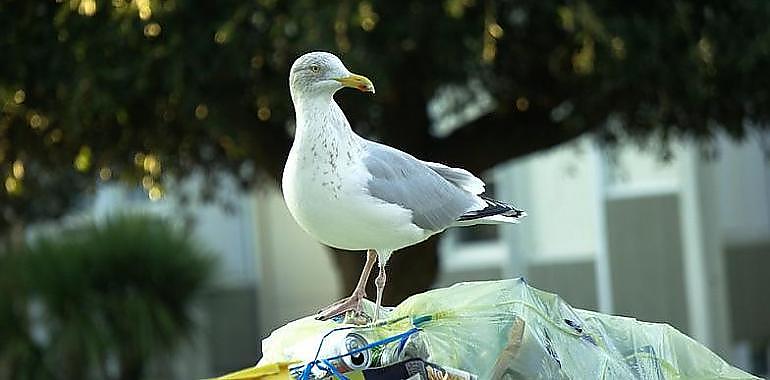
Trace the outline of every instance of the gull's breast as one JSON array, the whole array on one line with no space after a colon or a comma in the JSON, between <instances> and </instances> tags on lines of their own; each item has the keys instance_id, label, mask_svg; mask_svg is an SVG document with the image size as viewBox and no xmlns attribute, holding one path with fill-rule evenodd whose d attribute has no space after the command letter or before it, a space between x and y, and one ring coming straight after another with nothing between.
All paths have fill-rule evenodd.
<instances>
[{"instance_id":1,"label":"gull's breast","mask_svg":"<svg viewBox=\"0 0 770 380\"><path fill-rule=\"evenodd\" d=\"M370 196L365 189L370 176L362 162L354 153L344 150L337 151L336 160L327 160L329 152L322 151L314 155L312 150L302 151L293 147L285 168L282 182L285 201L290 212L299 225L309 234L325 244L338 248L352 250L376 249L395 250L415 243L428 238L426 232L412 223L411 212L397 205L383 202Z\"/></svg>"}]
</instances>

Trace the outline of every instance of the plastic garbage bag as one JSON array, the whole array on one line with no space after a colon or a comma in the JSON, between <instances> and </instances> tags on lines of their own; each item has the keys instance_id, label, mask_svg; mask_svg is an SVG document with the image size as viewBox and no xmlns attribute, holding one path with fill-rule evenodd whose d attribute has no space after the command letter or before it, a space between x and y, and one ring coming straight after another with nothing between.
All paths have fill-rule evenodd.
<instances>
[{"instance_id":1,"label":"plastic garbage bag","mask_svg":"<svg viewBox=\"0 0 770 380\"><path fill-rule=\"evenodd\" d=\"M430 363L475 375L483 379L758 379L732 366L705 347L666 324L640 322L632 318L613 316L572 308L556 295L529 287L522 279L497 281L462 283L412 296L393 309L383 311L384 319L375 325L358 326L331 321L317 321L312 316L292 322L278 329L263 341L263 357L259 365L283 362L301 362L289 370L294 378L309 378L340 377L355 373L354 378L366 378L366 369L389 364L412 357L419 357ZM372 314L373 304L367 301L365 311Z\"/></svg>"}]
</instances>

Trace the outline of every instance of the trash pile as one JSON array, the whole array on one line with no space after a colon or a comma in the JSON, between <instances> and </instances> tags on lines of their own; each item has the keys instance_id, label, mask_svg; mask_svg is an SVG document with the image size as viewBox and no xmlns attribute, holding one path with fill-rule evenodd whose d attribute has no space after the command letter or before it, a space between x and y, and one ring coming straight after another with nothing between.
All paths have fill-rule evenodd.
<instances>
[{"instance_id":1,"label":"trash pile","mask_svg":"<svg viewBox=\"0 0 770 380\"><path fill-rule=\"evenodd\" d=\"M521 279L499 281L464 283L415 295L394 308L381 310L382 320L374 324L358 325L342 321L317 321L312 316L292 322L278 329L263 341L264 356L257 366L224 376L218 379L276 379L455 380L576 379L758 379L731 366L706 348L668 325L641 322L631 318L613 316L572 308L557 296L530 287ZM364 307L366 315L373 315L374 304L367 302Z\"/></svg>"}]
</instances>

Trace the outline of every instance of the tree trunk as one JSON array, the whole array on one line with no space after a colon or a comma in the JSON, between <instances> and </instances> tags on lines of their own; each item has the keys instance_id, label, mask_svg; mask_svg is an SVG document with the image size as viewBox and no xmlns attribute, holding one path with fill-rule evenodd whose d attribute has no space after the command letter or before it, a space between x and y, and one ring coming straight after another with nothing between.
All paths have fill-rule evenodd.
<instances>
[{"instance_id":1,"label":"tree trunk","mask_svg":"<svg viewBox=\"0 0 770 380\"><path fill-rule=\"evenodd\" d=\"M438 260L437 249L438 237L434 236L426 241L416 245L395 252L389 261L387 267L387 281L383 297L383 305L394 306L413 294L419 293L431 288L435 281L438 273ZM358 254L352 254L343 251L331 250L342 282L345 296L352 292L356 285L365 261L365 252ZM376 276L377 268L376 265L367 284L367 292L368 298L373 299L376 292L373 280Z\"/></svg>"}]
</instances>

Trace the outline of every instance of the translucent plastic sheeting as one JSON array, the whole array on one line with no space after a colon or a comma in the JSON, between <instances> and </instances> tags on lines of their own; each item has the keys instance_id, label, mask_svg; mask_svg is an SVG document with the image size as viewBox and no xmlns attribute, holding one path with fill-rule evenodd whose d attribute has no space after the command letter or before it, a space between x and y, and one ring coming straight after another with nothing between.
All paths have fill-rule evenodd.
<instances>
[{"instance_id":1,"label":"translucent plastic sheeting","mask_svg":"<svg viewBox=\"0 0 770 380\"><path fill-rule=\"evenodd\" d=\"M397 346L373 348L366 365L374 367L408 357L420 357L428 362L469 372L484 379L758 379L730 365L705 347L666 324L640 322L632 318L613 316L572 308L556 295L532 288L520 279L497 281L464 283L415 295L385 313L384 320L373 326L358 326L350 330L371 342L397 335L418 326L419 332L410 337L409 344L389 343ZM275 331L263 341L263 357L259 364L297 361L305 364L341 350L319 346L322 337L333 329L348 325L330 321L317 321L311 316L290 323ZM374 306L367 301L365 309L370 312ZM326 339L324 345L336 344Z\"/></svg>"}]
</instances>

